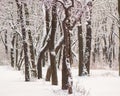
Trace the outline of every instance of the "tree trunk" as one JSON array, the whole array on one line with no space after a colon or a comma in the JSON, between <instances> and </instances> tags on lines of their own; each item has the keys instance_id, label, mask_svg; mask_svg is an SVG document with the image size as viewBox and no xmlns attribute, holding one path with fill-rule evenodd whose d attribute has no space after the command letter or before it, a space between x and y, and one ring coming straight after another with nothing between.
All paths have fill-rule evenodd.
<instances>
[{"instance_id":1,"label":"tree trunk","mask_svg":"<svg viewBox=\"0 0 120 96\"><path fill-rule=\"evenodd\" d=\"M18 66L18 34L16 34L16 47L15 52L16 50L15 54L16 52L16 66Z\"/></svg>"},{"instance_id":2,"label":"tree trunk","mask_svg":"<svg viewBox=\"0 0 120 96\"><path fill-rule=\"evenodd\" d=\"M87 27L86 40L86 47L85 52L87 56L87 61L85 65L87 70L88 75L90 72L90 63L91 49L91 21L88 21L88 25L85 27Z\"/></svg>"},{"instance_id":3,"label":"tree trunk","mask_svg":"<svg viewBox=\"0 0 120 96\"><path fill-rule=\"evenodd\" d=\"M7 39L7 30L5 30L5 51L7 55L8 53L8 45L7 42L8 44Z\"/></svg>"},{"instance_id":4,"label":"tree trunk","mask_svg":"<svg viewBox=\"0 0 120 96\"><path fill-rule=\"evenodd\" d=\"M27 30L28 34L29 43L30 55L30 60L32 67L32 71L35 77L37 76L36 68L35 61L35 54L33 53L35 53L34 49L32 36L31 31L30 29ZM29 26L30 26L29 16L28 7L27 9L27 5L28 4L24 3L24 7L26 20L26 25Z\"/></svg>"},{"instance_id":5,"label":"tree trunk","mask_svg":"<svg viewBox=\"0 0 120 96\"><path fill-rule=\"evenodd\" d=\"M12 39L11 43L12 47L11 48L11 55L10 53L11 61L11 66L14 67L14 59L15 61L14 54L14 47L15 39L15 35L14 33Z\"/></svg>"},{"instance_id":6,"label":"tree trunk","mask_svg":"<svg viewBox=\"0 0 120 96\"><path fill-rule=\"evenodd\" d=\"M50 81L51 74L52 74L51 66L49 66L47 70L46 79L45 78L46 81Z\"/></svg>"},{"instance_id":7,"label":"tree trunk","mask_svg":"<svg viewBox=\"0 0 120 96\"><path fill-rule=\"evenodd\" d=\"M63 48L63 54L62 67L62 89L64 90L68 89L68 75L67 68L65 60L66 59L65 56L65 48Z\"/></svg>"},{"instance_id":8,"label":"tree trunk","mask_svg":"<svg viewBox=\"0 0 120 96\"><path fill-rule=\"evenodd\" d=\"M26 40L26 30L24 24L23 12L22 8L23 10L23 2L20 3L20 5L18 0L16 0L16 4L20 14L19 13L20 17L19 15L20 19L21 29L22 34L23 46L24 53L24 57L25 63L24 61L25 65L25 81L30 81L29 69L29 65L28 54L28 46Z\"/></svg>"},{"instance_id":9,"label":"tree trunk","mask_svg":"<svg viewBox=\"0 0 120 96\"><path fill-rule=\"evenodd\" d=\"M45 8L46 16L45 15L46 19L46 34L48 34L50 30L50 9L47 9L47 5ZM45 81L46 79L46 81L50 81L51 74L52 74L51 70L51 66L49 66L47 70L46 77ZM50 52L48 49L48 54ZM44 55L44 57L43 60L45 57ZM47 36L46 35L46 37L47 37ZM44 42L45 42L45 41L44 40Z\"/></svg>"},{"instance_id":10,"label":"tree trunk","mask_svg":"<svg viewBox=\"0 0 120 96\"><path fill-rule=\"evenodd\" d=\"M56 0L52 2L55 2L53 3L54 5L52 7L52 25L51 34L49 46L50 54L50 60L52 75L52 85L57 85L58 84L57 77L57 72L56 65L56 61L55 54L56 56L55 52L54 48L55 49L54 43L55 41L55 36L57 25L57 13L56 4Z\"/></svg>"},{"instance_id":11,"label":"tree trunk","mask_svg":"<svg viewBox=\"0 0 120 96\"><path fill-rule=\"evenodd\" d=\"M72 94L72 82L73 84L71 72L70 66L71 64L70 58L71 60L70 56L71 58L70 54L71 56L71 49L70 34L68 26L69 27L68 25L71 25L67 23L71 23L69 22L68 22L70 18L69 19L69 14L67 10L65 14L66 14L65 20L64 18L63 23L64 38L64 42L63 55L62 71L62 89L66 89L67 88L68 89L68 93L71 94Z\"/></svg>"},{"instance_id":12,"label":"tree trunk","mask_svg":"<svg viewBox=\"0 0 120 96\"><path fill-rule=\"evenodd\" d=\"M82 30L82 26L78 26L78 39L79 53L79 74L77 75L82 76L83 74L82 75L83 72L83 41Z\"/></svg>"}]
</instances>

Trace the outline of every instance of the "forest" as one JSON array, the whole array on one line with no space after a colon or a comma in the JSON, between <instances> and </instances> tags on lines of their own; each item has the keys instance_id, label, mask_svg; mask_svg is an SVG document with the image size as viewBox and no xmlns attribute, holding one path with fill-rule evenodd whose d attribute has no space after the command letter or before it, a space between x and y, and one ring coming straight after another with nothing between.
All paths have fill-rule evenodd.
<instances>
[{"instance_id":1,"label":"forest","mask_svg":"<svg viewBox=\"0 0 120 96\"><path fill-rule=\"evenodd\" d=\"M120 21L120 0L0 0L0 63L0 75L4 77L5 70L13 71L14 69L16 75L13 78L17 77L18 82L20 83L18 77L23 83L28 82L28 84L35 84L31 82L36 82L37 86L46 86L46 90L52 89L50 93L46 94L38 92L36 96L40 94L43 96L48 96L51 94L51 96L101 96L119 96L120 93L117 89L116 91L112 90L112 86L117 85L115 86L119 89L118 84L120 84ZM102 80L104 83L104 77L108 85L103 84L97 91L102 89L101 87L107 86L112 83L110 88L113 92L111 95L98 93L102 95L95 95L91 85L98 80L102 85ZM20 95L16 94L12 95L12 93L7 95L1 90L0 92L1 96L18 96ZM83 86L87 86L84 82L88 82L89 80L88 87L90 83L91 84L89 89L85 87L82 89L82 85L78 86L83 82ZM7 78L2 81L1 77L0 84L9 77L9 71L6 75ZM28 95L26 90L26 95L24 93L19 96L33 96L34 95ZM27 88L25 83L25 85L19 89L20 91L23 87ZM40 90L36 88L36 90L42 92L43 88ZM92 90L92 95L88 91L90 89ZM91 82L94 77L94 81L92 83ZM50 82L49 89L47 87ZM92 86L95 87L95 85Z\"/></svg>"}]
</instances>

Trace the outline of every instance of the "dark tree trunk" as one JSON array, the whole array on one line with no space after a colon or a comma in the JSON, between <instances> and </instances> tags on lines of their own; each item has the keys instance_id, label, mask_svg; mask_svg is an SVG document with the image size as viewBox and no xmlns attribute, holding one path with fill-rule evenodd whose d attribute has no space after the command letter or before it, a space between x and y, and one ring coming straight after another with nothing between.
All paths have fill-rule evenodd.
<instances>
[{"instance_id":1,"label":"dark tree trunk","mask_svg":"<svg viewBox=\"0 0 120 96\"><path fill-rule=\"evenodd\" d=\"M72 94L72 87L73 83L72 78L70 66L71 64L71 45L70 36L70 32L68 31L73 30L71 29L75 26L73 24L71 27L70 20L70 16L71 16L69 12L70 12L71 8L74 7L74 0L71 0L72 5L67 8L64 6L64 3L63 5L65 12L65 17L62 23L63 30L64 34L64 42L63 53L62 68L62 89L68 89L68 93L71 94ZM75 25L75 22L74 23Z\"/></svg>"},{"instance_id":2,"label":"dark tree trunk","mask_svg":"<svg viewBox=\"0 0 120 96\"><path fill-rule=\"evenodd\" d=\"M45 60L46 54L44 54L42 61L43 67L45 67Z\"/></svg>"},{"instance_id":3,"label":"dark tree trunk","mask_svg":"<svg viewBox=\"0 0 120 96\"><path fill-rule=\"evenodd\" d=\"M46 43L41 49L43 50L41 50L39 55L38 58L39 56L37 63L38 76L38 79L42 78L42 66L41 62L43 57L44 57L44 53L48 50L49 46L49 39L47 43L46 41Z\"/></svg>"},{"instance_id":4,"label":"dark tree trunk","mask_svg":"<svg viewBox=\"0 0 120 96\"><path fill-rule=\"evenodd\" d=\"M16 53L16 66L18 66L18 34L16 34L16 51L15 49Z\"/></svg>"},{"instance_id":5,"label":"dark tree trunk","mask_svg":"<svg viewBox=\"0 0 120 96\"><path fill-rule=\"evenodd\" d=\"M24 57L25 63L24 61L25 65L25 81L30 81L29 69L29 65L28 54L28 46L26 40L26 30L24 24L23 12L22 8L23 10L23 3L22 1L20 5L18 0L16 0L16 4L20 14L19 13L20 17L19 15L20 19L21 28L23 43Z\"/></svg>"},{"instance_id":6,"label":"dark tree trunk","mask_svg":"<svg viewBox=\"0 0 120 96\"><path fill-rule=\"evenodd\" d=\"M46 79L44 80L49 81L50 81L50 78L52 74L51 66L49 66L47 70Z\"/></svg>"},{"instance_id":7,"label":"dark tree trunk","mask_svg":"<svg viewBox=\"0 0 120 96\"><path fill-rule=\"evenodd\" d=\"M21 67L23 60L23 56L22 58L23 54L23 49L22 47L20 54L20 55L17 66L19 71L20 69L21 71Z\"/></svg>"},{"instance_id":8,"label":"dark tree trunk","mask_svg":"<svg viewBox=\"0 0 120 96\"><path fill-rule=\"evenodd\" d=\"M34 52L35 54L34 49L32 36L30 28L28 31L29 45L30 52L30 56L32 67L34 70L36 68L35 61L35 56ZM26 20L26 25L29 26L30 25L29 18L29 14L28 10L27 5L28 4L24 3L25 14Z\"/></svg>"},{"instance_id":9,"label":"dark tree trunk","mask_svg":"<svg viewBox=\"0 0 120 96\"><path fill-rule=\"evenodd\" d=\"M30 56L30 60L32 67L32 71L35 77L37 76L36 68L35 61L35 54L33 53L35 53L34 49L32 36L30 28L28 31L27 29L29 42ZM29 18L29 14L28 10L27 5L28 4L24 3L24 7L26 20L26 25L29 26L30 24Z\"/></svg>"},{"instance_id":10,"label":"dark tree trunk","mask_svg":"<svg viewBox=\"0 0 120 96\"><path fill-rule=\"evenodd\" d=\"M85 53L87 53L87 61L85 65L87 70L88 75L90 72L90 63L91 49L91 21L88 21L88 23L86 27L87 27L86 40L86 46Z\"/></svg>"},{"instance_id":11,"label":"dark tree trunk","mask_svg":"<svg viewBox=\"0 0 120 96\"><path fill-rule=\"evenodd\" d=\"M57 73L56 64L56 60L55 56L56 56L55 52L54 48L55 50L55 43L54 45L55 40L55 36L57 25L57 13L56 4L56 0L52 2L55 2L53 3L54 5L52 7L52 23L51 27L52 25L51 34L49 46L50 54L50 60L52 75L52 85L57 85L58 84L57 77Z\"/></svg>"},{"instance_id":12,"label":"dark tree trunk","mask_svg":"<svg viewBox=\"0 0 120 96\"><path fill-rule=\"evenodd\" d=\"M11 57L10 55L11 59L11 66L14 67L14 59L15 61L14 54L14 47L15 39L15 35L14 33L12 39L11 43L12 47L11 48L11 55L10 53Z\"/></svg>"},{"instance_id":13,"label":"dark tree trunk","mask_svg":"<svg viewBox=\"0 0 120 96\"><path fill-rule=\"evenodd\" d=\"M29 29L28 31L29 42L30 44L29 45L30 51L30 55L32 67L35 71L36 68L35 61L35 56L34 52L35 54L34 50L33 41L32 37L31 32Z\"/></svg>"},{"instance_id":14,"label":"dark tree trunk","mask_svg":"<svg viewBox=\"0 0 120 96\"><path fill-rule=\"evenodd\" d=\"M68 74L65 58L66 60L65 55L65 48L63 48L63 54L62 67L62 89L64 90L68 89Z\"/></svg>"},{"instance_id":15,"label":"dark tree trunk","mask_svg":"<svg viewBox=\"0 0 120 96\"><path fill-rule=\"evenodd\" d=\"M119 77L120 75L120 38L119 41L119 59L118 57L119 63ZM120 0L118 0L118 6L119 18L120 16ZM119 28L119 39L120 37L120 26Z\"/></svg>"},{"instance_id":16,"label":"dark tree trunk","mask_svg":"<svg viewBox=\"0 0 120 96\"><path fill-rule=\"evenodd\" d=\"M5 51L7 55L8 53L8 45L7 42L8 44L7 39L7 30L5 30Z\"/></svg>"},{"instance_id":17,"label":"dark tree trunk","mask_svg":"<svg viewBox=\"0 0 120 96\"><path fill-rule=\"evenodd\" d=\"M43 53L42 55L41 53L41 57L40 55L37 63L38 76L38 79L42 78L42 65L41 62Z\"/></svg>"},{"instance_id":18,"label":"dark tree trunk","mask_svg":"<svg viewBox=\"0 0 120 96\"><path fill-rule=\"evenodd\" d=\"M78 46L79 50L78 49L79 53L79 74L77 75L81 76L84 74L82 74L83 72L83 41L82 30L82 26L78 26L78 44L79 48Z\"/></svg>"},{"instance_id":19,"label":"dark tree trunk","mask_svg":"<svg viewBox=\"0 0 120 96\"><path fill-rule=\"evenodd\" d=\"M64 51L63 56L62 71L62 89L66 89L67 88L69 92L70 95L72 92L72 78L71 74L70 70L71 72L70 67L71 63L70 59L71 55L70 57L71 53L69 52L71 52L70 48L71 50L70 46L71 48L70 39L70 34L69 30L66 25L66 23L67 19L66 18L63 22L64 37L64 46L63 53Z\"/></svg>"},{"instance_id":20,"label":"dark tree trunk","mask_svg":"<svg viewBox=\"0 0 120 96\"><path fill-rule=\"evenodd\" d=\"M45 45L46 42L45 41L47 41L48 34L50 30L50 12L49 12L51 10L47 9L47 7L45 9L46 10L46 35L43 41L42 45L43 44L42 47L44 47L44 49L40 52L38 61L37 61L37 69L38 69L38 79L42 78L42 64L41 63L42 63L42 59L45 58L45 53L49 49L49 39L46 45ZM48 77L49 77L48 74L46 75L46 80L49 80L49 78L47 78ZM49 71L49 68L48 68L48 71ZM51 35L51 34L50 34ZM48 73L48 72L47 72Z\"/></svg>"},{"instance_id":21,"label":"dark tree trunk","mask_svg":"<svg viewBox=\"0 0 120 96\"><path fill-rule=\"evenodd\" d=\"M50 30L50 9L47 9L47 5L45 8L46 16L45 15L46 19L46 34L48 34ZM52 74L51 70L51 66L49 66L47 70L46 77L46 81L50 81L50 78ZM48 49L48 55L50 51ZM43 60L45 57L44 55L44 57ZM46 35L46 37L47 37L47 36ZM45 41L44 40L44 42L45 42Z\"/></svg>"}]
</instances>

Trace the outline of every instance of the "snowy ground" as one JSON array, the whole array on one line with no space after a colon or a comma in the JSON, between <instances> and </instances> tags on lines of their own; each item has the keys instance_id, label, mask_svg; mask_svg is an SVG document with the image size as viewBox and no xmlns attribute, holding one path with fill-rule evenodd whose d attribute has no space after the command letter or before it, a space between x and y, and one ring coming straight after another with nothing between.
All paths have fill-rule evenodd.
<instances>
[{"instance_id":1,"label":"snowy ground","mask_svg":"<svg viewBox=\"0 0 120 96\"><path fill-rule=\"evenodd\" d=\"M1 65L3 66L0 66L0 96L68 96L67 92L60 89L60 85L58 86L52 86L49 82L45 82L44 79L40 80L36 80L29 82L24 82L24 77L23 73L15 70L10 67ZM87 76L82 77L78 77L77 74L77 70L75 69L73 69L73 76L74 84L73 88L74 93L71 95L69 96L120 96L120 77L118 77L118 73L117 71L113 71L107 70L108 71L102 70L94 70L91 72L91 76L87 77ZM57 73L60 74L60 71ZM59 80L60 82L60 78L59 76Z\"/></svg>"}]
</instances>

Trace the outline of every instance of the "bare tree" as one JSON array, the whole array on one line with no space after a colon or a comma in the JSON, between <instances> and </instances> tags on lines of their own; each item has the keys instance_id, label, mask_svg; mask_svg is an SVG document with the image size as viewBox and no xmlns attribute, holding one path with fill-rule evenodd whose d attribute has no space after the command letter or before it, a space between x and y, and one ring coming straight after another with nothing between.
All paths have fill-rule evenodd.
<instances>
[{"instance_id":1,"label":"bare tree","mask_svg":"<svg viewBox=\"0 0 120 96\"><path fill-rule=\"evenodd\" d=\"M28 34L29 43L30 55L30 60L32 67L32 71L35 77L37 76L36 68L35 61L35 52L33 44L32 33L30 29L26 30ZM29 13L28 8L26 3L24 3L24 7L26 20L26 24L29 28L30 24Z\"/></svg>"},{"instance_id":2,"label":"bare tree","mask_svg":"<svg viewBox=\"0 0 120 96\"><path fill-rule=\"evenodd\" d=\"M28 45L26 39L26 31L24 22L23 13L23 7L24 5L22 1L20 2L17 0L16 0L16 4L19 11L20 22L21 26L22 38L23 42L22 40L24 53L24 57L25 63L24 61L25 65L25 81L30 81L29 67L28 53Z\"/></svg>"}]
</instances>

